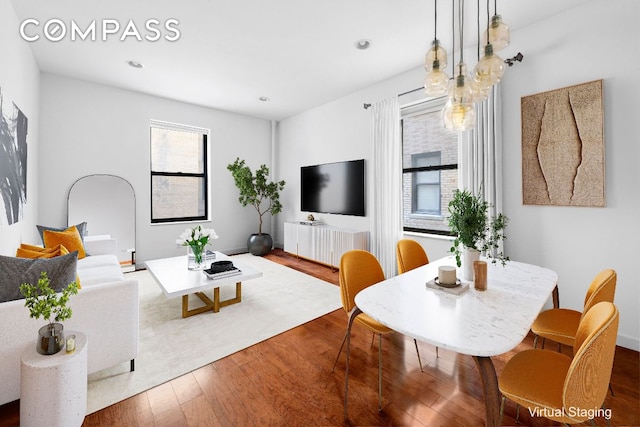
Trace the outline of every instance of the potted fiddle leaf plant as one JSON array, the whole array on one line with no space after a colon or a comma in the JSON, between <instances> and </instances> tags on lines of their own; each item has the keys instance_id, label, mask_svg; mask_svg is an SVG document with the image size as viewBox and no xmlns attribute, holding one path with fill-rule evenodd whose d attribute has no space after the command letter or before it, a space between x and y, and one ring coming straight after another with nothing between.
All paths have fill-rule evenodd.
<instances>
[{"instance_id":1,"label":"potted fiddle leaf plant","mask_svg":"<svg viewBox=\"0 0 640 427\"><path fill-rule=\"evenodd\" d=\"M30 317L38 319L42 317L49 323L39 329L38 336L37 349L38 353L45 355L51 355L60 351L64 345L64 339L63 326L60 322L71 318L72 314L72 309L67 304L71 295L77 294L79 287L76 281L69 284L58 293L51 287L49 279L46 272L42 272L36 285L25 283L20 285L20 292L25 298L25 305L30 311Z\"/></svg>"},{"instance_id":2,"label":"potted fiddle leaf plant","mask_svg":"<svg viewBox=\"0 0 640 427\"><path fill-rule=\"evenodd\" d=\"M262 232L263 216L267 213L274 215L282 211L282 206L279 199L280 193L284 188L285 184L285 180L277 181L269 181L268 177L269 173L269 168L263 164L253 173L249 166L246 165L245 161L237 158L234 163L228 165L227 168L232 174L235 184L239 191L239 201L242 206L252 206L256 211L258 215L258 233L251 234L247 243L248 249L251 254L261 256L267 254L271 249L273 245L273 241L270 235Z\"/></svg>"},{"instance_id":3,"label":"potted fiddle leaf plant","mask_svg":"<svg viewBox=\"0 0 640 427\"><path fill-rule=\"evenodd\" d=\"M448 204L449 215L448 221L451 232L456 236L450 251L455 255L457 267L463 267L463 278L473 280L473 261L478 260L481 252L495 263L499 260L504 266L509 259L502 251L500 244L506 238L505 229L509 218L501 213L494 218L489 217L489 204L478 195L477 196L466 190L461 191L456 189L453 198Z\"/></svg>"}]
</instances>

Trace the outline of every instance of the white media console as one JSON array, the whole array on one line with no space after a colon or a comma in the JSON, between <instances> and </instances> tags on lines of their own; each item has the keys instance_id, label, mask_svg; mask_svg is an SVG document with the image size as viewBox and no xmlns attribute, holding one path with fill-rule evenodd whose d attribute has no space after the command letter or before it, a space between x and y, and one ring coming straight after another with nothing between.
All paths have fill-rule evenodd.
<instances>
[{"instance_id":1,"label":"white media console","mask_svg":"<svg viewBox=\"0 0 640 427\"><path fill-rule=\"evenodd\" d=\"M284 223L284 251L294 255L320 263L335 267L339 267L340 259L343 254L349 250L358 249L369 250L369 231L360 231L344 228L321 225L311 225L289 222Z\"/></svg>"}]
</instances>

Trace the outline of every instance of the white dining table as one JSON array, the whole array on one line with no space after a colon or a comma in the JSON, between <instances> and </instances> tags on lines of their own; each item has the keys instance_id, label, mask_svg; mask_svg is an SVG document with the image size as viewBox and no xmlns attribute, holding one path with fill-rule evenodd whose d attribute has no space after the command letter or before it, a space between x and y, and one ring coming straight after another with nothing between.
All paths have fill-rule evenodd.
<instances>
[{"instance_id":1,"label":"white dining table","mask_svg":"<svg viewBox=\"0 0 640 427\"><path fill-rule=\"evenodd\" d=\"M550 269L511 260L505 265L488 263L487 290L481 291L475 290L472 282L464 282L470 287L460 295L426 287L426 282L437 277L439 266L455 266L455 258L446 257L418 268L375 284L359 292L355 298L356 308L350 313L349 328L357 315L362 312L390 328L405 335L441 348L472 356L476 362L482 381L485 398L486 426L496 426L500 424L500 400L496 372L491 357L510 351L522 342L540 311L556 287L558 274ZM348 363L347 359L347 375L345 383L345 417L347 417ZM456 276L461 277L461 272L458 267ZM347 336L347 345L349 345L350 332Z\"/></svg>"}]
</instances>

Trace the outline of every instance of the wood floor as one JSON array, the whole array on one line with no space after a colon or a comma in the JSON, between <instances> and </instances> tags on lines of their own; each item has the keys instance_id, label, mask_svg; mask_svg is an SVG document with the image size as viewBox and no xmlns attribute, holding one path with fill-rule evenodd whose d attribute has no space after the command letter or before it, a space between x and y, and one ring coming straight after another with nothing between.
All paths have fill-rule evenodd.
<instances>
[{"instance_id":1,"label":"wood floor","mask_svg":"<svg viewBox=\"0 0 640 427\"><path fill-rule=\"evenodd\" d=\"M419 344L424 373L420 371L412 339L396 333L383 337L383 410L379 413L377 399L377 339L372 343L372 334L356 325L353 330L349 401L349 422L343 421L344 353L340 358L334 373L332 367L346 327L346 314L341 309L303 325L86 417L84 426L335 426L349 425L380 426L484 426L484 404L479 375L471 357L441 350L437 358L434 346ZM617 347L611 383L615 396L608 395L604 405L611 410L613 426L640 426L640 365L638 352ZM275 251L268 258L333 283L338 284L338 273L334 270ZM19 425L19 402L14 402L0 407L0 427ZM507 360L517 352L532 347L532 337L528 338L510 353L493 358L498 375ZM520 413L519 425L544 426L555 424L547 420L531 416L524 408ZM515 404L507 404L504 425L515 425ZM604 418L596 418L596 425L606 425Z\"/></svg>"}]
</instances>

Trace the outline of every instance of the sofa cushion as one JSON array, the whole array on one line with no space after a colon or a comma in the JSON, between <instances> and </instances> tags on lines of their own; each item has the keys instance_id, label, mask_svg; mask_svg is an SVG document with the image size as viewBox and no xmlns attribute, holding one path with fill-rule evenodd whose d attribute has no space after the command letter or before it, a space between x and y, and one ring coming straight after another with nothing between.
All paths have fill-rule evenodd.
<instances>
[{"instance_id":1,"label":"sofa cushion","mask_svg":"<svg viewBox=\"0 0 640 427\"><path fill-rule=\"evenodd\" d=\"M74 251L68 254L52 258L44 258L32 259L9 257L0 255L0 302L16 300L23 298L19 290L19 286L24 283L36 284L42 272L46 272L50 282L50 286L57 291L60 291L68 285L76 280L77 258L78 253Z\"/></svg>"},{"instance_id":2,"label":"sofa cushion","mask_svg":"<svg viewBox=\"0 0 640 427\"><path fill-rule=\"evenodd\" d=\"M78 276L79 276L84 289L85 289L94 285L98 285L113 282L120 282L124 280L124 276L121 267L117 266L100 266L88 269L78 270Z\"/></svg>"},{"instance_id":3,"label":"sofa cushion","mask_svg":"<svg viewBox=\"0 0 640 427\"><path fill-rule=\"evenodd\" d=\"M78 261L77 272L83 287L111 282L124 281L124 274L116 256L109 254L103 255L95 255L86 257Z\"/></svg>"},{"instance_id":4,"label":"sofa cushion","mask_svg":"<svg viewBox=\"0 0 640 427\"><path fill-rule=\"evenodd\" d=\"M118 260L116 256L111 254L104 254L102 255L96 255L88 256L83 259L78 261L77 267L78 271L99 267L106 266L116 266L121 269Z\"/></svg>"},{"instance_id":5,"label":"sofa cushion","mask_svg":"<svg viewBox=\"0 0 640 427\"><path fill-rule=\"evenodd\" d=\"M50 248L61 244L70 251L78 251L78 259L82 259L85 258L86 254L82 240L76 226L72 226L63 231L43 230L43 239L45 248Z\"/></svg>"}]
</instances>

